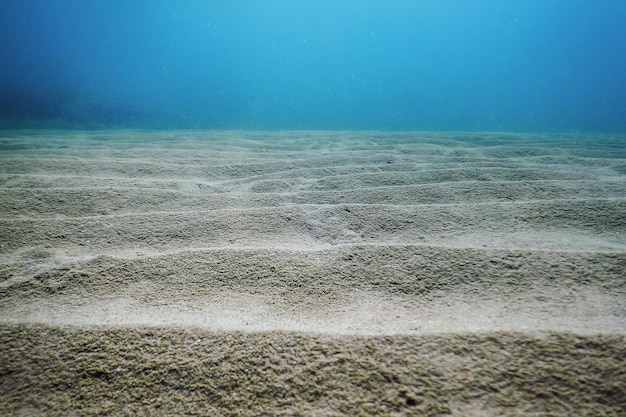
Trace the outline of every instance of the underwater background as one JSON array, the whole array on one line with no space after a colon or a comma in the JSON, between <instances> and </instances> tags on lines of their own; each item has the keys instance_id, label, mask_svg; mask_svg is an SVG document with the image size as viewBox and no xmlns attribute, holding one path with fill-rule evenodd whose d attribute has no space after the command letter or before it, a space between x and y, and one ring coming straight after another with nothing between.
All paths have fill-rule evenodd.
<instances>
[{"instance_id":1,"label":"underwater background","mask_svg":"<svg viewBox=\"0 0 626 417\"><path fill-rule=\"evenodd\" d=\"M386 1L342 0L293 1L285 0L160 1L156 0L1 0L0 5L0 128L315 129L439 130L488 130L592 132L624 132L626 123L626 2L621 0L390 0Z\"/></svg>"}]
</instances>

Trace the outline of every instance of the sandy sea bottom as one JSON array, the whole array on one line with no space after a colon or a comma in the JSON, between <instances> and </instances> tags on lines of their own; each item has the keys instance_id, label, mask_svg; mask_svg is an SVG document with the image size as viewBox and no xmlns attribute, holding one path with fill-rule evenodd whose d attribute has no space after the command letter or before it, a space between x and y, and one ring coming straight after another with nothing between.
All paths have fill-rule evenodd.
<instances>
[{"instance_id":1,"label":"sandy sea bottom","mask_svg":"<svg viewBox=\"0 0 626 417\"><path fill-rule=\"evenodd\" d=\"M491 133L135 131L80 132L48 131L0 132L0 415L622 415L626 413L626 143L624 136L546 135Z\"/></svg>"}]
</instances>

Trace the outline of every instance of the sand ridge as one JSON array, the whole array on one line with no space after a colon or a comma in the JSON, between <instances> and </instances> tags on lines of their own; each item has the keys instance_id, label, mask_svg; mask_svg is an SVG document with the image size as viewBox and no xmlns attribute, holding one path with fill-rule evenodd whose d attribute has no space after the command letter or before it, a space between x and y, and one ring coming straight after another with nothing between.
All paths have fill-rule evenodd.
<instances>
[{"instance_id":1,"label":"sand ridge","mask_svg":"<svg viewBox=\"0 0 626 417\"><path fill-rule=\"evenodd\" d=\"M5 298L6 320L13 322L36 321L61 324L189 325L230 330L295 330L321 332L381 334L449 332L454 331L507 331L559 330L586 333L623 333L625 328L623 273L626 257L620 254L567 252L494 250L394 245L348 246L317 250L264 248L197 250L126 258L102 256L38 273L33 279L5 281L0 290L11 295L12 303Z\"/></svg>"}]
</instances>

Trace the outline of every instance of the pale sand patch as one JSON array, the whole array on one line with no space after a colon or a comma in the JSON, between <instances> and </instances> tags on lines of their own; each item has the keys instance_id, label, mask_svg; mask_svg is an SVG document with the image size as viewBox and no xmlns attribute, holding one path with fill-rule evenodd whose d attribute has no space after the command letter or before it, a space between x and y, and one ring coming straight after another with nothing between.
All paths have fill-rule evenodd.
<instances>
[{"instance_id":1,"label":"pale sand patch","mask_svg":"<svg viewBox=\"0 0 626 417\"><path fill-rule=\"evenodd\" d=\"M448 267L456 267L444 257L425 254L420 248L396 248L422 258L421 263L439 263L423 276L402 272L411 262L397 262L391 271L368 273L366 269L340 263L345 257L362 256L366 263L379 264L380 258L368 257L376 248L360 251L344 247L347 255L340 257L329 256L329 252L290 253L283 264L274 257L249 249L232 259L226 261L224 250L206 254L201 252L207 259L193 263L187 262L187 252L162 258L169 267L163 275L149 267L146 273L141 272L156 258L127 259L120 275L99 281L97 271L110 271L116 259L108 258L96 269L84 263L76 277L82 281L73 285L66 275L50 275L37 286L22 282L9 288L17 297L12 307L6 307L3 321L13 323L31 322L64 325L194 326L217 330L272 331L282 330L321 333L386 335L505 331L566 331L584 334L626 332L626 301L619 275L596 282L590 280L601 268L589 269L589 275L555 269L554 276L541 279L527 275L542 272L546 261L534 260L539 264L513 273L507 270L516 266L508 262L523 262L520 256L509 258L491 255L491 260L482 265L468 257L467 276L447 272ZM566 262L578 256L564 254L549 261L565 265L565 269L577 269L578 265L567 266ZM237 259L245 260L248 270L238 277L228 272L237 265ZM387 248L389 253L382 258L391 263L394 250ZM609 268L620 268L623 258ZM452 256L463 253L448 248ZM596 257L589 262L599 262L603 257ZM221 265L224 273L213 272ZM502 266L489 267L498 261ZM169 275L172 271L180 271L174 276Z\"/></svg>"}]
</instances>

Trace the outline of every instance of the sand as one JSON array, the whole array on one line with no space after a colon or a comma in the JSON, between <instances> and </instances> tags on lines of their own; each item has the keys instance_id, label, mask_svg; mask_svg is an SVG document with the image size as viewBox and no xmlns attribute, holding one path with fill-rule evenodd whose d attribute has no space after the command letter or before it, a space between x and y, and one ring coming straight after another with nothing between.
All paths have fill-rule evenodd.
<instances>
[{"instance_id":1,"label":"sand","mask_svg":"<svg viewBox=\"0 0 626 417\"><path fill-rule=\"evenodd\" d=\"M152 131L6 131L0 133L0 415L626 415L626 140L623 136L490 133Z\"/></svg>"}]
</instances>

